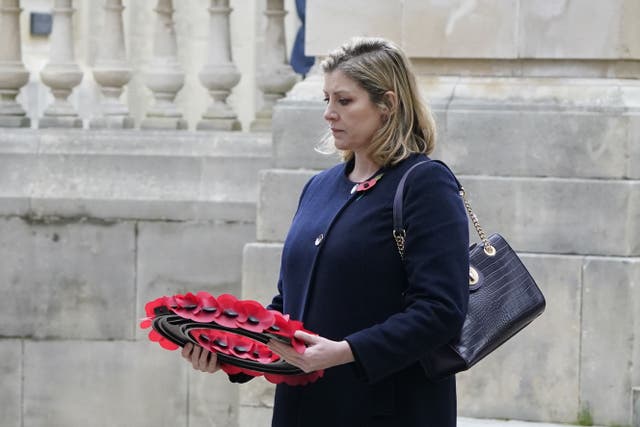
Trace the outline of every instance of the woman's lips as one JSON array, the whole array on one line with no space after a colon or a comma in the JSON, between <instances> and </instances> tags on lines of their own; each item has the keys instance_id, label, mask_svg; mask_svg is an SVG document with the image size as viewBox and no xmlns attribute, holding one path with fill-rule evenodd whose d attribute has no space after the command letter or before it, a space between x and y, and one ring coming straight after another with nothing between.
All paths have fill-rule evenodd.
<instances>
[{"instance_id":1,"label":"woman's lips","mask_svg":"<svg viewBox=\"0 0 640 427\"><path fill-rule=\"evenodd\" d=\"M331 128L331 132L335 135L339 133L344 132L344 130L339 129L335 129Z\"/></svg>"}]
</instances>

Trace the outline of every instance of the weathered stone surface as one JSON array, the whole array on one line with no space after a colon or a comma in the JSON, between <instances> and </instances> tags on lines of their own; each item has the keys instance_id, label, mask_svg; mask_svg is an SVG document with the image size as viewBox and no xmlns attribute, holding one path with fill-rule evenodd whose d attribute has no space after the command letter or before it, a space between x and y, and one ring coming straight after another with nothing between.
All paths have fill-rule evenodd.
<instances>
[{"instance_id":1,"label":"weathered stone surface","mask_svg":"<svg viewBox=\"0 0 640 427\"><path fill-rule=\"evenodd\" d=\"M633 393L632 408L632 427L640 427L640 387L634 387L632 393Z\"/></svg>"},{"instance_id":2,"label":"weathered stone surface","mask_svg":"<svg viewBox=\"0 0 640 427\"><path fill-rule=\"evenodd\" d=\"M250 223L151 223L143 222L138 225L137 268L137 317L144 317L144 303L162 296L203 290L215 295L226 293L240 295L242 252L244 245L248 242L254 240L254 226Z\"/></svg>"},{"instance_id":3,"label":"weathered stone surface","mask_svg":"<svg viewBox=\"0 0 640 427\"><path fill-rule=\"evenodd\" d=\"M150 342L98 341L26 341L25 346L24 387L24 427L44 426L53 427L81 427L89 425L96 427L129 426L149 427L154 426L187 427L187 384L186 371L187 365L177 352L169 352Z\"/></svg>"},{"instance_id":4,"label":"weathered stone surface","mask_svg":"<svg viewBox=\"0 0 640 427\"><path fill-rule=\"evenodd\" d=\"M457 427L567 427L567 424L545 423L538 422L534 423L526 421L511 420L493 419L467 418L463 417L458 417L457 422Z\"/></svg>"},{"instance_id":5,"label":"weathered stone surface","mask_svg":"<svg viewBox=\"0 0 640 427\"><path fill-rule=\"evenodd\" d=\"M22 421L22 342L19 340L0 340L0 378L3 378L0 382L0 412L2 415L2 425L8 427L22 427Z\"/></svg>"},{"instance_id":6,"label":"weathered stone surface","mask_svg":"<svg viewBox=\"0 0 640 427\"><path fill-rule=\"evenodd\" d=\"M7 211L20 209L24 200L28 205L28 209L19 211L21 215L33 216L37 218L52 216L67 218L96 218L109 221L114 220L159 220L182 221L255 221L256 207L255 202L217 201L179 200L174 199L156 200L147 200L142 197L138 198L110 199L90 198L86 199L71 196L67 198L49 197L25 199L9 199L10 204L6 209Z\"/></svg>"},{"instance_id":7,"label":"weathered stone surface","mask_svg":"<svg viewBox=\"0 0 640 427\"><path fill-rule=\"evenodd\" d=\"M298 168L323 169L332 166L340 161L338 154L323 154L315 151L315 147L319 145L329 128L322 116L325 106L321 102L321 90L315 97L319 100L315 103L309 102L295 102L279 103L274 110L273 153L273 164L277 168L300 169Z\"/></svg>"},{"instance_id":8,"label":"weathered stone surface","mask_svg":"<svg viewBox=\"0 0 640 427\"><path fill-rule=\"evenodd\" d=\"M591 58L606 59L620 58L627 59L640 59L640 39L636 24L640 10L637 3L632 0L627 0L604 2L592 0L587 2L581 1L541 2L520 1L520 12L518 17L519 33L519 46L518 53L520 57L569 58L578 58L587 59Z\"/></svg>"},{"instance_id":9,"label":"weathered stone surface","mask_svg":"<svg viewBox=\"0 0 640 427\"><path fill-rule=\"evenodd\" d=\"M637 178L640 174L640 145L636 143L640 134L640 84L633 80L609 79L454 77L418 76L418 82L424 98L435 112L439 136L435 156L445 159L458 173L506 176L542 176L596 178ZM290 96L275 108L274 151L273 164L278 168L296 169L300 168L323 169L340 162L338 156L317 154L313 149L328 127L322 118L324 107L317 94L322 93L322 77L314 75L294 87Z\"/></svg>"},{"instance_id":10,"label":"weathered stone surface","mask_svg":"<svg viewBox=\"0 0 640 427\"><path fill-rule=\"evenodd\" d=\"M328 2L320 0L308 0L306 6L306 15L313 18L306 20L305 54L316 56L322 56L335 49L351 37L356 36L378 36L401 42L403 33L402 26L403 0L387 0L379 2L373 2L365 0L352 0L348 2ZM332 31L327 31L328 27Z\"/></svg>"},{"instance_id":11,"label":"weathered stone surface","mask_svg":"<svg viewBox=\"0 0 640 427\"><path fill-rule=\"evenodd\" d=\"M468 176L459 176L461 182L467 191L472 206L486 232L501 232L515 249L524 251L554 253L634 256L640 254L639 226L640 198L640 182L634 181L565 179L549 178L511 178Z\"/></svg>"},{"instance_id":12,"label":"weathered stone surface","mask_svg":"<svg viewBox=\"0 0 640 427\"><path fill-rule=\"evenodd\" d=\"M242 408L246 407L267 408L273 408L274 403L275 385L262 378L256 378L242 385L240 389L239 398L239 403Z\"/></svg>"},{"instance_id":13,"label":"weathered stone surface","mask_svg":"<svg viewBox=\"0 0 640 427\"><path fill-rule=\"evenodd\" d=\"M282 243L251 243L244 246L243 252L242 275L242 297L246 299L251 299L256 300L265 305L269 304L277 291L277 285L279 274L282 250Z\"/></svg>"},{"instance_id":14,"label":"weathered stone surface","mask_svg":"<svg viewBox=\"0 0 640 427\"><path fill-rule=\"evenodd\" d=\"M640 179L640 144L636 143L640 140L640 114L629 115L629 136L628 141L630 142L628 147L629 153L629 161L627 169L627 176L632 179Z\"/></svg>"},{"instance_id":15,"label":"weathered stone surface","mask_svg":"<svg viewBox=\"0 0 640 427\"><path fill-rule=\"evenodd\" d=\"M243 406L240 408L239 419L239 425L243 427L271 427L272 409L260 407Z\"/></svg>"},{"instance_id":16,"label":"weathered stone surface","mask_svg":"<svg viewBox=\"0 0 640 427\"><path fill-rule=\"evenodd\" d=\"M21 336L98 339L129 339L133 337L134 313L133 308L135 276L135 240L133 223L28 223L18 218L0 219L0 291L5 297L0 300L0 336Z\"/></svg>"},{"instance_id":17,"label":"weathered stone surface","mask_svg":"<svg viewBox=\"0 0 640 427\"><path fill-rule=\"evenodd\" d=\"M41 135L28 132L9 131L0 138L0 178L3 184L0 194L0 213L18 213L39 216L84 216L96 218L204 219L243 220L252 221L255 216L254 204L257 197L257 172L270 164L271 144L266 135L229 133L223 132L209 135L187 133L160 135L156 132L112 131L83 132L79 131L64 133L44 130ZM15 198L25 198L29 209L16 205Z\"/></svg>"},{"instance_id":18,"label":"weathered stone surface","mask_svg":"<svg viewBox=\"0 0 640 427\"><path fill-rule=\"evenodd\" d=\"M575 422L578 412L581 285L582 258L570 256L523 255L522 259L544 294L547 302L546 310L539 318L469 371L458 375L459 415L473 417L565 422L570 423Z\"/></svg>"},{"instance_id":19,"label":"weathered stone surface","mask_svg":"<svg viewBox=\"0 0 640 427\"><path fill-rule=\"evenodd\" d=\"M640 259L600 258L587 257L583 269L582 331L580 386L580 401L584 410L590 413L595 423L606 425L630 425L632 376L634 338L640 337L640 329L633 327L638 324L639 311L634 311L640 298Z\"/></svg>"},{"instance_id":20,"label":"weathered stone surface","mask_svg":"<svg viewBox=\"0 0 640 427\"><path fill-rule=\"evenodd\" d=\"M273 169L260 172L259 194L256 223L257 230L256 235L258 241L273 242L283 242L297 207L301 191L306 183L318 171Z\"/></svg>"},{"instance_id":21,"label":"weathered stone surface","mask_svg":"<svg viewBox=\"0 0 640 427\"><path fill-rule=\"evenodd\" d=\"M620 178L628 176L628 169L632 164L629 153L633 146L632 123L638 117L629 115L576 112L504 110L500 111L485 109L451 109L447 111L436 110L440 134L436 156L444 160L459 173L466 174L513 176L593 177Z\"/></svg>"},{"instance_id":22,"label":"weathered stone surface","mask_svg":"<svg viewBox=\"0 0 640 427\"><path fill-rule=\"evenodd\" d=\"M203 373L192 369L187 363L187 370L189 370L189 389L188 393L189 401L189 416L188 427L210 427L215 426L234 427L238 427L238 395L239 385L229 382L227 375L222 372L218 372L214 374Z\"/></svg>"},{"instance_id":23,"label":"weathered stone surface","mask_svg":"<svg viewBox=\"0 0 640 427\"><path fill-rule=\"evenodd\" d=\"M409 57L466 58L517 58L517 32L518 0L480 0L471 2L459 0L445 2L437 0L404 0L402 22L403 37L402 44Z\"/></svg>"},{"instance_id":24,"label":"weathered stone surface","mask_svg":"<svg viewBox=\"0 0 640 427\"><path fill-rule=\"evenodd\" d=\"M245 246L243 256L242 292L243 298L257 300L264 304L268 304L276 293L279 274L281 254L283 245L279 243L252 243ZM265 408L273 408L275 385L262 378L257 378L239 387L240 419L244 422L243 426L270 426L271 414L265 415ZM266 419L261 418L263 415Z\"/></svg>"}]
</instances>

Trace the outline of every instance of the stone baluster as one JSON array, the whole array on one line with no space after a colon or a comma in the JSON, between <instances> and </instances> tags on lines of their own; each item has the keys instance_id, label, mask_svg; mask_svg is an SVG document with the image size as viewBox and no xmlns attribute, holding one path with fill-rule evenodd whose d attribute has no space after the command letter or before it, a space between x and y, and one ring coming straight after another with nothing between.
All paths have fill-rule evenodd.
<instances>
[{"instance_id":1,"label":"stone baluster","mask_svg":"<svg viewBox=\"0 0 640 427\"><path fill-rule=\"evenodd\" d=\"M133 128L134 124L133 118L129 116L129 108L119 100L125 86L131 78L131 70L127 63L124 39L122 12L124 8L121 0L104 0L104 24L97 54L95 66L93 73L95 81L99 84L103 95L103 100L101 104L102 116L90 120L90 128Z\"/></svg>"},{"instance_id":2,"label":"stone baluster","mask_svg":"<svg viewBox=\"0 0 640 427\"><path fill-rule=\"evenodd\" d=\"M240 80L240 74L232 61L230 41L229 15L232 10L229 6L229 0L210 0L209 14L210 12L208 48L208 61L199 75L200 81L208 90L213 100L197 126L198 130L240 130L241 127L236 115L226 102L231 90Z\"/></svg>"},{"instance_id":3,"label":"stone baluster","mask_svg":"<svg viewBox=\"0 0 640 427\"><path fill-rule=\"evenodd\" d=\"M274 104L279 99L284 97L285 93L293 87L298 77L287 62L284 26L284 17L287 13L284 9L284 0L267 0L267 8L264 14L267 18L264 53L257 71L257 80L258 86L263 92L263 106L256 114L256 118L251 125L251 131L270 131Z\"/></svg>"},{"instance_id":4,"label":"stone baluster","mask_svg":"<svg viewBox=\"0 0 640 427\"><path fill-rule=\"evenodd\" d=\"M173 17L173 10L172 0L158 0L155 10L157 15L155 24L153 57L144 75L147 87L152 90L155 101L154 105L150 108L141 124L141 129L187 129L187 123L182 116L174 102L177 93L184 86L184 74L177 57L177 45Z\"/></svg>"},{"instance_id":5,"label":"stone baluster","mask_svg":"<svg viewBox=\"0 0 640 427\"><path fill-rule=\"evenodd\" d=\"M44 115L39 121L39 128L56 127L82 127L82 121L71 104L67 99L71 93L72 89L82 81L83 73L75 61L72 32L72 15L75 11L72 7L72 0L54 0L53 17L53 25L51 37L50 57L49 61L42 70L40 74L43 83L50 88L54 97L54 102L45 110Z\"/></svg>"},{"instance_id":6,"label":"stone baluster","mask_svg":"<svg viewBox=\"0 0 640 427\"><path fill-rule=\"evenodd\" d=\"M22 63L19 15L21 11L19 0L0 0L0 39L4 41L0 43L0 127L30 127L30 121L22 107L15 101L21 87L29 81L29 74Z\"/></svg>"}]
</instances>

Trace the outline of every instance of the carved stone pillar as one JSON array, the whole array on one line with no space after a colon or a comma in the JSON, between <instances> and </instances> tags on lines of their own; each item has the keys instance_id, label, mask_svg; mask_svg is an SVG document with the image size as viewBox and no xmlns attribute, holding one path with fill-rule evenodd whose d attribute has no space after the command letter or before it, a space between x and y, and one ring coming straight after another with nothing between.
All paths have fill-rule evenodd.
<instances>
[{"instance_id":1,"label":"carved stone pillar","mask_svg":"<svg viewBox=\"0 0 640 427\"><path fill-rule=\"evenodd\" d=\"M184 74L177 58L177 48L176 37L173 19L173 11L172 0L158 0L155 10L157 15L155 26L153 57L144 75L147 87L151 88L155 100L154 105L150 108L141 124L141 129L187 129L187 123L182 116L174 102L177 93L184 85Z\"/></svg>"},{"instance_id":2,"label":"carved stone pillar","mask_svg":"<svg viewBox=\"0 0 640 427\"><path fill-rule=\"evenodd\" d=\"M267 8L265 12L267 19L264 52L261 65L258 67L257 78L258 87L263 91L263 106L256 114L256 118L251 125L251 131L270 131L273 108L276 101L284 96L287 91L291 89L297 80L297 76L286 60L286 53L284 27L284 17L287 13L284 9L284 0L267 0Z\"/></svg>"},{"instance_id":3,"label":"carved stone pillar","mask_svg":"<svg viewBox=\"0 0 640 427\"><path fill-rule=\"evenodd\" d=\"M30 121L22 107L15 101L21 87L29 81L29 74L22 63L19 15L21 11L19 0L0 0L0 39L4 41L0 43L0 127L30 127Z\"/></svg>"},{"instance_id":4,"label":"carved stone pillar","mask_svg":"<svg viewBox=\"0 0 640 427\"><path fill-rule=\"evenodd\" d=\"M198 130L240 130L241 127L236 115L230 107L225 102L231 90L240 81L240 74L232 61L231 54L229 20L229 15L232 10L229 6L229 0L210 0L209 14L210 13L208 48L208 61L199 75L200 81L208 90L213 100L197 126Z\"/></svg>"},{"instance_id":5,"label":"carved stone pillar","mask_svg":"<svg viewBox=\"0 0 640 427\"><path fill-rule=\"evenodd\" d=\"M129 108L119 100L125 86L131 78L131 70L127 63L124 39L122 12L124 8L121 0L105 0L104 5L105 12L104 19L104 25L98 49L95 66L93 73L95 81L100 85L103 96L102 106L102 117L93 118L90 122L90 128L133 128L134 124L133 118L129 116Z\"/></svg>"},{"instance_id":6,"label":"carved stone pillar","mask_svg":"<svg viewBox=\"0 0 640 427\"><path fill-rule=\"evenodd\" d=\"M44 115L39 121L39 128L56 127L82 127L82 121L67 98L71 93L72 89L80 83L83 77L83 73L75 62L72 32L72 15L74 11L72 7L72 0L54 0L53 17L53 25L51 37L50 57L49 61L42 70L40 74L43 83L51 88L55 101L45 110Z\"/></svg>"}]
</instances>

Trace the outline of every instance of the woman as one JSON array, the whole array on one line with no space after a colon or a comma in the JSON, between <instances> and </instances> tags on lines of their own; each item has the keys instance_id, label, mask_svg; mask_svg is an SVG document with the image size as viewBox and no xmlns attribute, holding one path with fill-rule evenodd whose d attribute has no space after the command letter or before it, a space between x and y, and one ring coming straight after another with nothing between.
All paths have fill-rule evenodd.
<instances>
[{"instance_id":1,"label":"woman","mask_svg":"<svg viewBox=\"0 0 640 427\"><path fill-rule=\"evenodd\" d=\"M287 361L307 372L326 368L324 378L306 386L277 385L272 426L420 426L447 427L456 425L456 396L454 376L436 382L428 379L420 360L432 349L447 343L459 332L466 314L468 295L468 232L466 215L453 177L445 167L433 162L416 167L405 184L404 218L407 235L404 261L400 258L392 233L392 201L400 178L412 165L425 160L434 147L435 128L429 112L422 104L408 60L398 47L380 38L354 39L334 52L322 63L326 109L323 116L330 126L331 142L341 152L344 162L315 176L306 184L284 246L278 292L269 306L305 323L305 327L319 335L296 332L296 336L308 344L303 355L276 341L268 345ZM189 345L182 353L198 370L216 371L216 359Z\"/></svg>"}]
</instances>

